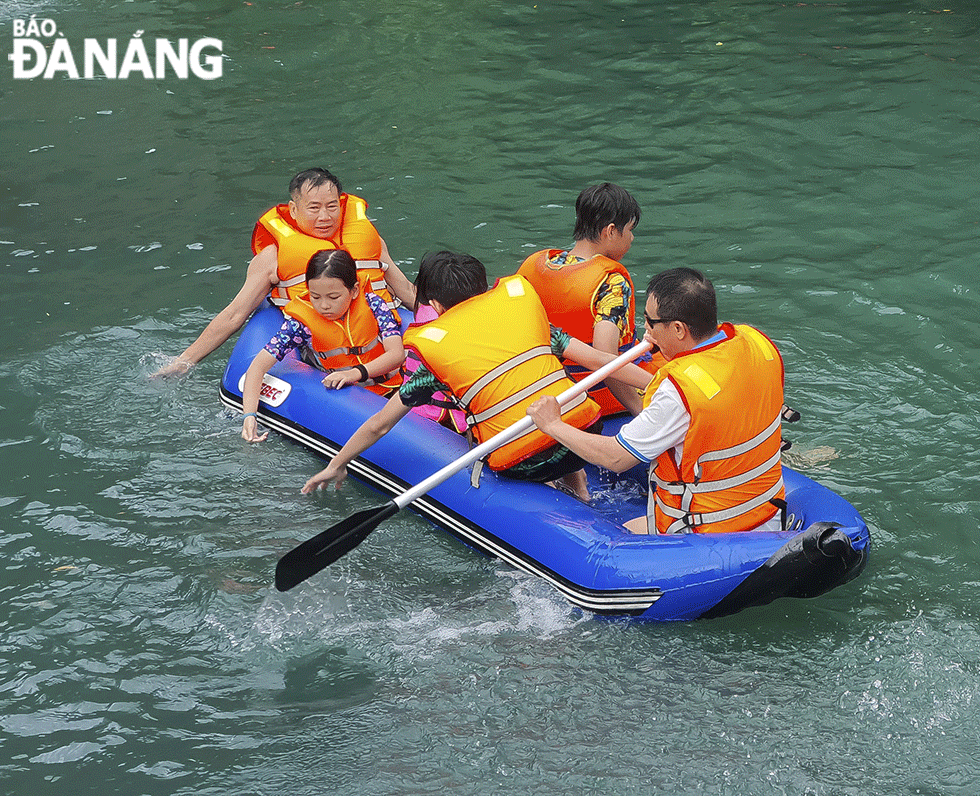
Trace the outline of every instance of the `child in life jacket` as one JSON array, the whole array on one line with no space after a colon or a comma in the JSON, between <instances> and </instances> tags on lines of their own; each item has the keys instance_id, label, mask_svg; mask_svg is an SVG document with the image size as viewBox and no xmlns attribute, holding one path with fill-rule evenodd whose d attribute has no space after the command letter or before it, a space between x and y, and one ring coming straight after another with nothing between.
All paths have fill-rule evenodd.
<instances>
[{"instance_id":1,"label":"child in life jacket","mask_svg":"<svg viewBox=\"0 0 980 796\"><path fill-rule=\"evenodd\" d=\"M574 246L569 249L545 249L529 256L517 272L531 283L542 300L551 323L576 338L608 353L623 353L638 342L635 321L635 291L630 274L620 261L631 248L634 237L633 231L640 219L641 211L636 199L622 187L607 182L584 189L578 196L575 206ZM636 416L643 408L641 394L622 382L611 380L589 389L589 396L600 405L604 416L629 412ZM639 359L637 364L654 375L666 359L658 352ZM573 379L580 380L589 371L564 359L563 363Z\"/></svg>"},{"instance_id":2,"label":"child in life jacket","mask_svg":"<svg viewBox=\"0 0 980 796\"><path fill-rule=\"evenodd\" d=\"M387 396L401 385L401 366L405 358L400 328L384 301L359 281L354 259L345 250L323 250L311 256L306 271L307 291L284 306L285 319L281 328L253 360L246 373L243 391L243 416L242 437L249 442L261 442L269 435L257 433L257 414L259 395L264 375L291 350L300 349L303 361L327 372L321 383L328 389L339 389L357 382L381 396Z\"/></svg>"}]
</instances>

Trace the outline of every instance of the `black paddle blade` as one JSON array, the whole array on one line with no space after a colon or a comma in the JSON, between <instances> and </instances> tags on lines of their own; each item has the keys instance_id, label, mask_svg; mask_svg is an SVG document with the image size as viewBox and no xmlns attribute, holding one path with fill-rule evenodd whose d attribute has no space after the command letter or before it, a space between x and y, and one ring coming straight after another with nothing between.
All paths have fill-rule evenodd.
<instances>
[{"instance_id":1,"label":"black paddle blade","mask_svg":"<svg viewBox=\"0 0 980 796\"><path fill-rule=\"evenodd\" d=\"M287 591L320 571L360 544L379 524L399 512L399 506L392 501L380 507L363 510L348 517L294 548L279 559L275 572L275 588L280 591Z\"/></svg>"}]
</instances>

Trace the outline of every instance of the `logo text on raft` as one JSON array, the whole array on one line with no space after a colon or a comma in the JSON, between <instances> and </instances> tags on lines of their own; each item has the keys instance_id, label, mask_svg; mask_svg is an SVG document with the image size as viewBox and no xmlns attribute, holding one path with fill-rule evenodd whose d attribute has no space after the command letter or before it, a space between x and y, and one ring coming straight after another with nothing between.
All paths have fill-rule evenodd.
<instances>
[{"instance_id":1,"label":"logo text on raft","mask_svg":"<svg viewBox=\"0 0 980 796\"><path fill-rule=\"evenodd\" d=\"M260 389L260 397L264 398L271 402L276 400L283 394L283 390L280 389L268 384L263 383Z\"/></svg>"},{"instance_id":2,"label":"logo text on raft","mask_svg":"<svg viewBox=\"0 0 980 796\"><path fill-rule=\"evenodd\" d=\"M83 39L81 62L77 61L71 44L51 18L39 19L33 16L29 20L13 19L13 50L7 57L13 64L13 79L53 78L61 74L70 79L125 79L135 75L148 79L162 79L169 74L179 79L186 79L191 75L206 81L221 77L223 72L222 41L214 38L204 38L193 41L183 38L173 42L159 37L149 44L142 37L143 31L138 31L128 40L107 39L102 42L93 38Z\"/></svg>"},{"instance_id":3,"label":"logo text on raft","mask_svg":"<svg viewBox=\"0 0 980 796\"><path fill-rule=\"evenodd\" d=\"M259 398L261 403L275 407L280 406L286 399L289 395L292 388L290 383L276 377L268 373L264 375L262 384L259 391ZM244 393L245 373L243 373L240 378L238 384L239 393Z\"/></svg>"}]
</instances>

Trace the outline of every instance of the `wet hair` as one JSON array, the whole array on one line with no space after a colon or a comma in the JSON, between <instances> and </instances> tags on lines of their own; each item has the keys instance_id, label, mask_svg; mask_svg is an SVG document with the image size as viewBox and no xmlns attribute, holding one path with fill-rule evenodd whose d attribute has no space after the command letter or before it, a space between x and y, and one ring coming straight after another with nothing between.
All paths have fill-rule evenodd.
<instances>
[{"instance_id":1,"label":"wet hair","mask_svg":"<svg viewBox=\"0 0 980 796\"><path fill-rule=\"evenodd\" d=\"M620 234L631 222L638 225L641 215L640 207L634 197L626 190L616 185L606 182L585 189L579 195L576 201L576 221L573 233L574 240L598 240L603 229L612 223Z\"/></svg>"},{"instance_id":2,"label":"wet hair","mask_svg":"<svg viewBox=\"0 0 980 796\"><path fill-rule=\"evenodd\" d=\"M714 333L717 328L717 304L715 290L710 280L698 270L682 267L664 271L654 276L648 286L647 295L656 297L659 317L664 320L679 320L686 324L694 337L698 340L702 340Z\"/></svg>"},{"instance_id":3,"label":"wet hair","mask_svg":"<svg viewBox=\"0 0 980 796\"><path fill-rule=\"evenodd\" d=\"M343 193L341 184L338 178L329 171L318 167L314 167L303 170L294 176L289 185L289 194L292 199L297 199L305 187L311 189L331 182L336 188L338 195Z\"/></svg>"},{"instance_id":4,"label":"wet hair","mask_svg":"<svg viewBox=\"0 0 980 796\"><path fill-rule=\"evenodd\" d=\"M348 290L353 290L357 282L356 264L353 258L347 251L341 249L317 251L309 260L306 269L306 282L323 277L340 279Z\"/></svg>"},{"instance_id":5,"label":"wet hair","mask_svg":"<svg viewBox=\"0 0 980 796\"><path fill-rule=\"evenodd\" d=\"M417 291L417 304L423 304L435 300L446 309L479 294L486 292L488 285L485 267L480 261L471 255L446 251L439 251L432 253L426 253L423 257L414 283Z\"/></svg>"}]
</instances>

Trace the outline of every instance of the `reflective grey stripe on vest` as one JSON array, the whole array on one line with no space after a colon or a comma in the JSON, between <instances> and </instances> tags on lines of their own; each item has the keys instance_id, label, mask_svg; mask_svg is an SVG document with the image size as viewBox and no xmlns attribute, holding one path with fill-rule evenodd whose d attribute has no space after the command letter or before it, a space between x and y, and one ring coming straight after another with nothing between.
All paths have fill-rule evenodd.
<instances>
[{"instance_id":1,"label":"reflective grey stripe on vest","mask_svg":"<svg viewBox=\"0 0 980 796\"><path fill-rule=\"evenodd\" d=\"M273 286L273 290L278 290L282 292L287 292L289 288L305 283L305 273L287 280L282 280L278 282ZM284 298L277 297L270 295L270 300L277 306L283 306L288 303L290 299L288 297Z\"/></svg>"},{"instance_id":2,"label":"reflective grey stripe on vest","mask_svg":"<svg viewBox=\"0 0 980 796\"><path fill-rule=\"evenodd\" d=\"M365 354L369 352L381 344L381 338L377 337L367 345L347 348L346 346L323 352L314 350L314 352L318 358L322 359L340 355L344 355L348 354L358 356ZM343 366L347 368L352 366Z\"/></svg>"},{"instance_id":3,"label":"reflective grey stripe on vest","mask_svg":"<svg viewBox=\"0 0 980 796\"><path fill-rule=\"evenodd\" d=\"M536 357L552 354L552 347L541 345L533 348L506 361L493 369L475 382L460 398L461 403L468 406L470 402L480 391L494 380L520 364L527 362Z\"/></svg>"},{"instance_id":4,"label":"reflective grey stripe on vest","mask_svg":"<svg viewBox=\"0 0 980 796\"><path fill-rule=\"evenodd\" d=\"M695 480L693 484L664 481L655 475L653 477L658 487L671 494L684 495L685 491L696 492L707 492L718 491L741 485L750 481L767 470L779 459L779 450L769 461L743 474L716 481L700 482L702 471L701 463L709 461L719 461L736 457L750 452L768 440L781 426L781 416L777 415L768 427L749 440L731 447L714 451L709 451L699 456L694 465ZM691 500L687 495L687 505Z\"/></svg>"},{"instance_id":5,"label":"reflective grey stripe on vest","mask_svg":"<svg viewBox=\"0 0 980 796\"><path fill-rule=\"evenodd\" d=\"M558 370L538 380L527 387L481 412L473 415L473 423L480 423L519 403L549 385L566 378L565 372ZM588 397L584 393L561 408L563 413L585 401Z\"/></svg>"},{"instance_id":6,"label":"reflective grey stripe on vest","mask_svg":"<svg viewBox=\"0 0 980 796\"><path fill-rule=\"evenodd\" d=\"M728 478L709 481L701 481L691 484L664 481L658 477L653 476L658 488L670 494L681 495L685 496L686 507L690 505L690 497L695 494L700 494L720 491L744 485L767 472L780 461L781 452L777 450L775 454L767 461L743 473Z\"/></svg>"},{"instance_id":7,"label":"reflective grey stripe on vest","mask_svg":"<svg viewBox=\"0 0 980 796\"><path fill-rule=\"evenodd\" d=\"M673 534L685 533L694 527L730 520L745 514L766 503L776 496L783 487L783 480L781 475L777 482L766 492L741 504L726 509L710 512L693 514L682 509L676 509L665 504L657 494L655 500L656 504L664 514L676 520L667 527L666 534Z\"/></svg>"},{"instance_id":8,"label":"reflective grey stripe on vest","mask_svg":"<svg viewBox=\"0 0 980 796\"><path fill-rule=\"evenodd\" d=\"M766 440L780 427L782 418L779 413L766 429L747 441L726 449L706 452L699 457L696 464L696 472L700 472L700 462L716 461L734 457L749 452Z\"/></svg>"},{"instance_id":9,"label":"reflective grey stripe on vest","mask_svg":"<svg viewBox=\"0 0 980 796\"><path fill-rule=\"evenodd\" d=\"M385 303L389 310L395 309L403 304L390 290L389 286L383 276L379 279L373 279L369 284L372 291L379 295L381 291L388 291L392 297L391 300ZM383 274L384 270L384 266L380 260L355 260L356 268L360 270L369 269L381 269Z\"/></svg>"}]
</instances>

